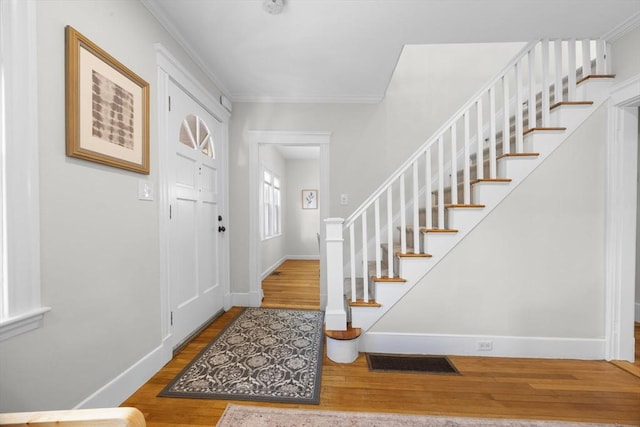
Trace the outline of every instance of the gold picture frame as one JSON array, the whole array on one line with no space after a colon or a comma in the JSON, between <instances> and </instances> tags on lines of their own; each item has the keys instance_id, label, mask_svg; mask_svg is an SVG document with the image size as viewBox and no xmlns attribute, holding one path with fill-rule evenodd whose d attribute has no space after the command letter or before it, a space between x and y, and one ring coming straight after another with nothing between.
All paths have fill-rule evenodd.
<instances>
[{"instance_id":1,"label":"gold picture frame","mask_svg":"<svg viewBox=\"0 0 640 427\"><path fill-rule=\"evenodd\" d=\"M67 156L83 159L143 174L149 174L149 84L72 27L67 25L65 29L66 43L66 152Z\"/></svg>"}]
</instances>

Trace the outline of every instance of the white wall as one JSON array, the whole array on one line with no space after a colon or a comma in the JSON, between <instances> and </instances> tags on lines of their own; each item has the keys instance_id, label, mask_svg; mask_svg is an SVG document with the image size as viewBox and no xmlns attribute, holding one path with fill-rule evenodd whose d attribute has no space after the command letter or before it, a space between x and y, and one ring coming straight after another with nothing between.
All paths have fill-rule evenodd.
<instances>
[{"instance_id":1,"label":"white wall","mask_svg":"<svg viewBox=\"0 0 640 427\"><path fill-rule=\"evenodd\" d=\"M529 337L604 338L604 296L605 292L604 257L605 240L604 225L606 124L607 116L606 107L602 107L539 167L372 328L376 332L426 333L430 334Z\"/></svg>"},{"instance_id":2,"label":"white wall","mask_svg":"<svg viewBox=\"0 0 640 427\"><path fill-rule=\"evenodd\" d=\"M639 173L636 181L637 189L637 201L636 222L636 267L635 271L636 275L635 280L635 321L640 323L640 227L637 226L640 222L640 173ZM638 150L638 164L640 164L640 150ZM640 142L640 134L638 139Z\"/></svg>"},{"instance_id":3,"label":"white wall","mask_svg":"<svg viewBox=\"0 0 640 427\"><path fill-rule=\"evenodd\" d=\"M261 271L264 277L273 271L283 260L287 254L285 247L286 243L285 237L286 233L285 225L287 221L286 209L282 209L282 233L278 236L262 240L260 245L261 255ZM281 188L282 204L286 203L286 191L288 187L286 161L274 145L263 144L259 146L259 155L261 167L265 167L275 174L279 176L281 184ZM262 196L262 185L260 185L260 193ZM263 176L259 174L261 181Z\"/></svg>"},{"instance_id":4,"label":"white wall","mask_svg":"<svg viewBox=\"0 0 640 427\"><path fill-rule=\"evenodd\" d=\"M319 160L299 160L289 159L286 163L287 176L286 207L286 220L284 224L286 237L286 252L288 257L303 259L319 259L319 249L317 235L320 231L320 220L319 209L302 209L301 200L302 190L313 189L318 190L320 184L319 167ZM318 192L318 199L324 196Z\"/></svg>"},{"instance_id":5,"label":"white wall","mask_svg":"<svg viewBox=\"0 0 640 427\"><path fill-rule=\"evenodd\" d=\"M385 100L379 104L270 104L236 103L230 123L230 209L233 213L229 223L234 234L231 244L231 283L234 292L248 292L249 277L246 267L248 260L249 190L249 130L308 131L332 131L330 153L330 215L346 217L373 191L451 115L506 64L524 45L511 43L494 45L407 46L392 79ZM349 194L350 202L346 207L339 204L339 194Z\"/></svg>"},{"instance_id":6,"label":"white wall","mask_svg":"<svg viewBox=\"0 0 640 427\"><path fill-rule=\"evenodd\" d=\"M148 179L157 185L158 162L157 155L156 72L154 43L160 42L217 97L219 92L187 58L185 54L138 1L69 1L49 0L35 2L37 13L37 35L40 175L42 304L53 308L45 316L44 327L0 343L0 412L71 408L83 401L135 364L161 347L158 202L137 201L138 179ZM151 173L149 177L65 156L64 27L71 25L151 84ZM114 405L128 396L119 395L116 389Z\"/></svg>"},{"instance_id":7,"label":"white wall","mask_svg":"<svg viewBox=\"0 0 640 427\"><path fill-rule=\"evenodd\" d=\"M616 81L621 82L637 75L640 71L640 56L634 54L640 44L640 29L636 29L628 33L613 43L611 49L612 70L616 77Z\"/></svg>"}]
</instances>

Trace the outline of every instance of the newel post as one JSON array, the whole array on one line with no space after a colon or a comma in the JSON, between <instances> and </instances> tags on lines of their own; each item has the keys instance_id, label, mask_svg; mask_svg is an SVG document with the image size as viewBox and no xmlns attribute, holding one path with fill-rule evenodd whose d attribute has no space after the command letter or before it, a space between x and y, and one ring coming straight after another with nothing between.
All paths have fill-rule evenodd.
<instances>
[{"instance_id":1,"label":"newel post","mask_svg":"<svg viewBox=\"0 0 640 427\"><path fill-rule=\"evenodd\" d=\"M342 331L347 330L347 317L344 305L343 244L343 234L342 234L344 219L340 218L328 218L324 220L326 227L326 254L327 288L327 305L325 311L325 325L327 330Z\"/></svg>"}]
</instances>

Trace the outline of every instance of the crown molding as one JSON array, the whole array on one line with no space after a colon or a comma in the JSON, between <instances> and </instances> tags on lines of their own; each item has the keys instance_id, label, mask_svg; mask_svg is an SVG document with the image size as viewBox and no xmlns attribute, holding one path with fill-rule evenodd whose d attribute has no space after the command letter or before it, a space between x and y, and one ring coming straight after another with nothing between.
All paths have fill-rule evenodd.
<instances>
[{"instance_id":1,"label":"crown molding","mask_svg":"<svg viewBox=\"0 0 640 427\"><path fill-rule=\"evenodd\" d=\"M211 81L215 84L218 89L225 97L230 98L228 95L230 91L225 83L214 73L210 69L196 52L195 50L191 48L183 35L171 21L156 3L154 0L140 0L141 2L165 29L177 42L185 51L192 60Z\"/></svg>"},{"instance_id":2,"label":"crown molding","mask_svg":"<svg viewBox=\"0 0 640 427\"><path fill-rule=\"evenodd\" d=\"M618 40L628 33L634 30L640 26L640 12L632 15L620 24L609 31L602 36L602 39L612 43Z\"/></svg>"},{"instance_id":3,"label":"crown molding","mask_svg":"<svg viewBox=\"0 0 640 427\"><path fill-rule=\"evenodd\" d=\"M363 96L352 96L348 95L342 96L314 97L290 97L252 96L246 96L240 95L231 97L232 102L237 103L281 103L302 104L306 103L321 104L376 104L381 102L384 98L384 96L375 96L371 97Z\"/></svg>"}]
</instances>

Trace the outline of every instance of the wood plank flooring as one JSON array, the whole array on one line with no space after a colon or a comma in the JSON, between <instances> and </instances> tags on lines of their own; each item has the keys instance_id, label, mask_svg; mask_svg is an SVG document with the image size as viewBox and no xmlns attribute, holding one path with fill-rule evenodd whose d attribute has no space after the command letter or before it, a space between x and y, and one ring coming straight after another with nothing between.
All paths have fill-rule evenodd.
<instances>
[{"instance_id":1,"label":"wood plank flooring","mask_svg":"<svg viewBox=\"0 0 640 427\"><path fill-rule=\"evenodd\" d=\"M234 402L242 404L333 410L449 415L479 417L546 419L573 421L619 423L640 426L640 379L611 363L598 361L466 357L451 356L450 359L460 371L460 375L405 374L372 372L368 370L365 355L361 354L355 363L346 365L334 363L325 357L323 365L321 400L320 405L295 405L252 402ZM135 406L143 412L149 427L212 426L216 424L228 401L156 397L161 389L243 309L235 307L215 321L192 341L169 363L125 402L122 406ZM268 278L263 285L265 294L264 306L278 306L290 308L313 308L318 293L311 280L318 271L317 262L289 261L280 268L282 280L277 280L277 275ZM640 342L636 324L636 344ZM299 286L295 284L297 276L300 280Z\"/></svg>"},{"instance_id":2,"label":"wood plank flooring","mask_svg":"<svg viewBox=\"0 0 640 427\"><path fill-rule=\"evenodd\" d=\"M319 278L320 272L319 261L315 260L287 260L282 264L270 275L263 280L262 284L264 297L263 296L262 307L269 308L308 309L313 309L318 310L320 306L320 301Z\"/></svg>"}]
</instances>

